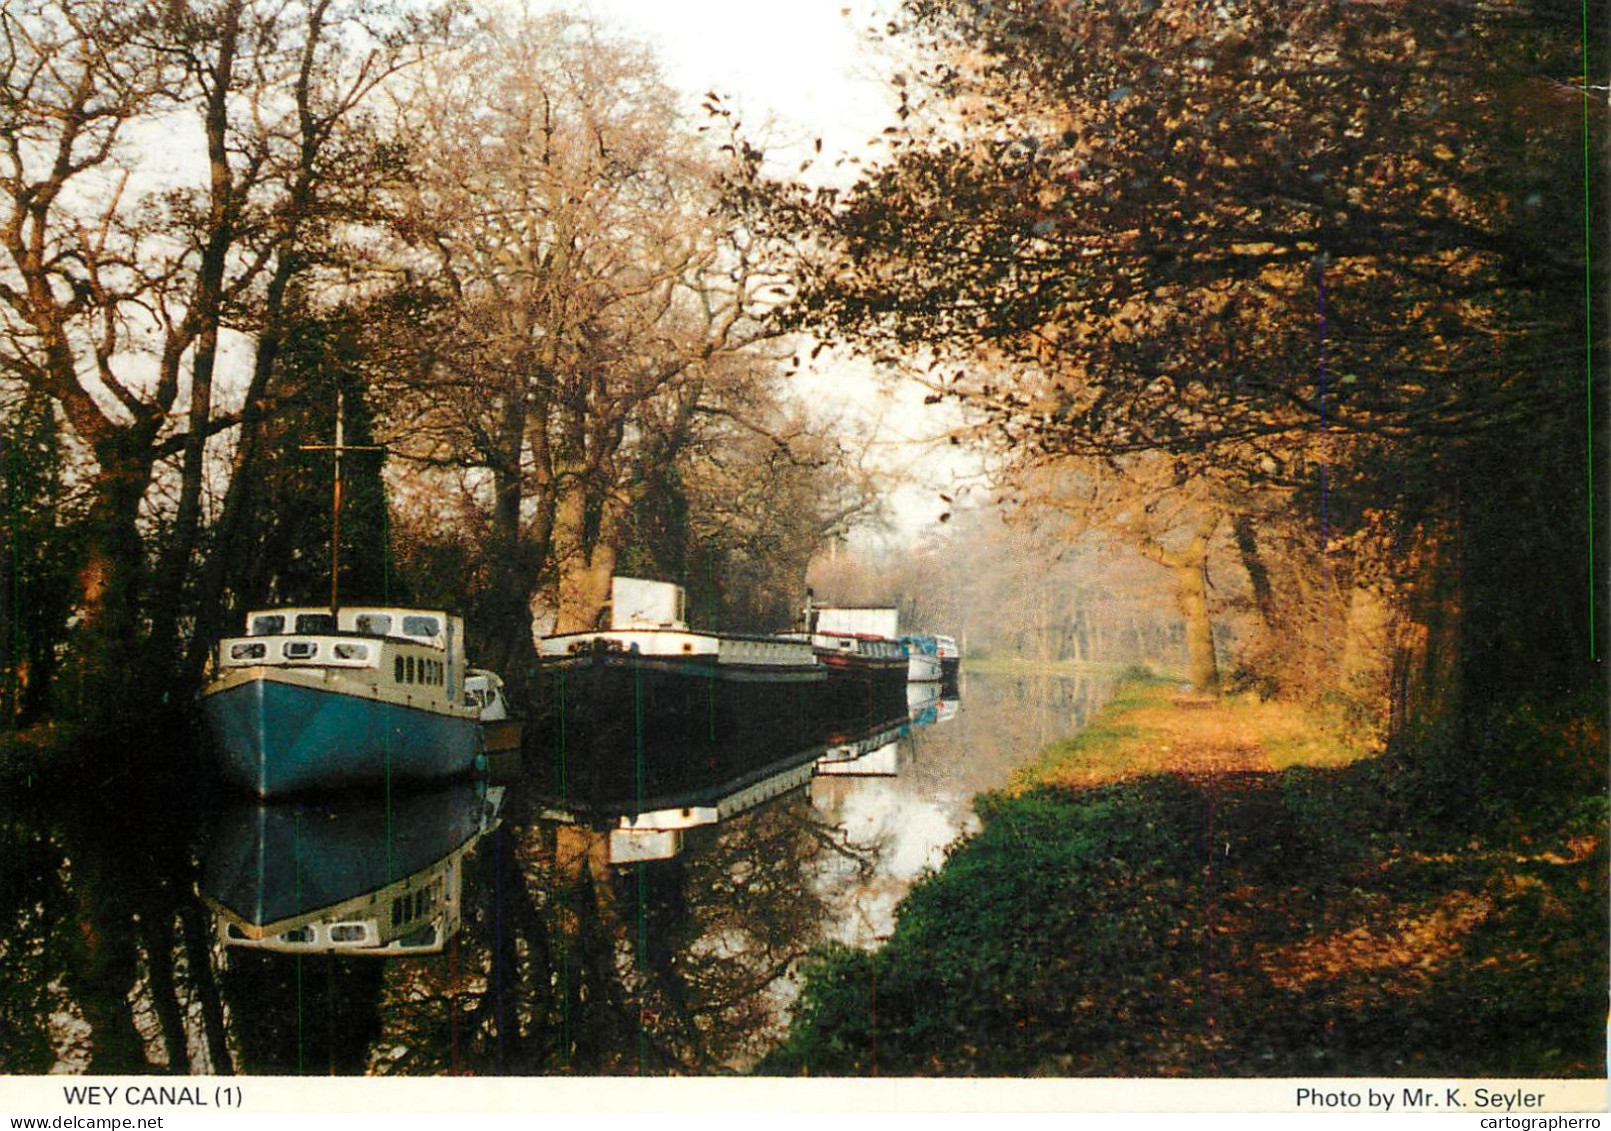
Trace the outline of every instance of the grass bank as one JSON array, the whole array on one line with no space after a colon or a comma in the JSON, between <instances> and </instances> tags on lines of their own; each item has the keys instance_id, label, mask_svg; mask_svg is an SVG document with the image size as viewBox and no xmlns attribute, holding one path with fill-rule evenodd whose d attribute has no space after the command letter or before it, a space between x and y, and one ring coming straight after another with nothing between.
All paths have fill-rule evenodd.
<instances>
[{"instance_id":1,"label":"grass bank","mask_svg":"<svg viewBox=\"0 0 1611 1131\"><path fill-rule=\"evenodd\" d=\"M893 936L879 952L833 950L812 967L791 1035L761 1070L778 1073L1170 1076L1401 1075L1556 1077L1603 1075L1607 990L1606 871L1603 797L1553 821L1487 838L1426 827L1378 760L1324 715L1249 700L1199 701L1177 695L1174 684L1131 682L1079 737L1046 749L1006 790L976 799L984 827L907 897Z\"/></svg>"}]
</instances>

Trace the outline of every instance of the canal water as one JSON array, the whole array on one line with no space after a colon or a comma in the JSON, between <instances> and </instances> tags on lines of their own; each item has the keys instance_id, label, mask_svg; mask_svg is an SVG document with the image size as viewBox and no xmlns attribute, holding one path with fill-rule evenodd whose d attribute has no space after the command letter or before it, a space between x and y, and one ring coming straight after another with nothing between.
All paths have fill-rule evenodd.
<instances>
[{"instance_id":1,"label":"canal water","mask_svg":"<svg viewBox=\"0 0 1611 1131\"><path fill-rule=\"evenodd\" d=\"M810 955L828 945L876 948L891 932L901 897L976 825L972 796L1003 785L1041 745L1079 730L1106 692L1087 680L969 675L942 695L914 692L906 714L810 748L757 753L763 772L652 802L647 812L591 813L535 793L526 779L496 766L491 780L375 798L255 804L203 789L138 794L89 788L72 805L0 812L0 1072L252 1074L722 1074L746 1071L781 1040Z\"/></svg>"}]
</instances>

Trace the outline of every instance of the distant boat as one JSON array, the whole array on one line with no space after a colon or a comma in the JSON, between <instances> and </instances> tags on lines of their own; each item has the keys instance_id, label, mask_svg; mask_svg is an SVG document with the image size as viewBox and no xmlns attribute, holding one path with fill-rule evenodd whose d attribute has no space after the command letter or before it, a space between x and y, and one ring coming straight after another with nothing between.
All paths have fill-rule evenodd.
<instances>
[{"instance_id":1,"label":"distant boat","mask_svg":"<svg viewBox=\"0 0 1611 1131\"><path fill-rule=\"evenodd\" d=\"M914 727L926 726L938 721L938 711L941 701L941 684L936 680L922 682L913 682L908 685L907 695L908 715L910 724Z\"/></svg>"},{"instance_id":2,"label":"distant boat","mask_svg":"<svg viewBox=\"0 0 1611 1131\"><path fill-rule=\"evenodd\" d=\"M900 638L907 647L909 656L908 679L914 683L934 683L940 681L942 674L942 665L937 636L908 633Z\"/></svg>"},{"instance_id":3,"label":"distant boat","mask_svg":"<svg viewBox=\"0 0 1611 1131\"><path fill-rule=\"evenodd\" d=\"M305 791L377 785L393 781L442 779L470 770L483 749L479 709L464 704L465 665L462 620L440 611L387 607L293 607L248 613L245 636L220 640L201 699L223 775L232 783L266 799Z\"/></svg>"},{"instance_id":4,"label":"distant boat","mask_svg":"<svg viewBox=\"0 0 1611 1131\"><path fill-rule=\"evenodd\" d=\"M504 790L463 780L431 790L401 794L391 800L345 797L312 804L298 801L239 803L220 815L206 852L200 893L216 918L219 939L225 946L284 952L385 956L439 952L460 926L463 860L481 838L497 827Z\"/></svg>"},{"instance_id":5,"label":"distant boat","mask_svg":"<svg viewBox=\"0 0 1611 1131\"><path fill-rule=\"evenodd\" d=\"M907 646L898 639L898 611L892 607L816 606L809 601L805 610L806 631L797 637L810 640L818 662L826 668L832 682L835 720L852 720L866 724L901 710L910 664Z\"/></svg>"}]
</instances>

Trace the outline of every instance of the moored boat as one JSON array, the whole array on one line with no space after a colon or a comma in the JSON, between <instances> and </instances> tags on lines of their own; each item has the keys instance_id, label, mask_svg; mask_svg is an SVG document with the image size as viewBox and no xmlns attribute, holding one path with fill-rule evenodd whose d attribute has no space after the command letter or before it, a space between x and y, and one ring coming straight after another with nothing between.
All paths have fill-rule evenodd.
<instances>
[{"instance_id":1,"label":"moored boat","mask_svg":"<svg viewBox=\"0 0 1611 1131\"><path fill-rule=\"evenodd\" d=\"M248 613L246 635L220 640L201 699L223 775L234 784L266 799L307 791L451 777L471 769L483 749L478 709L464 703L463 621L441 611L386 607L293 607Z\"/></svg>"},{"instance_id":2,"label":"moored boat","mask_svg":"<svg viewBox=\"0 0 1611 1131\"><path fill-rule=\"evenodd\" d=\"M908 680L910 661L907 647L898 637L898 611L890 607L817 606L808 601L805 613L806 631L796 637L809 640L818 661L830 676L835 722L867 723L896 713L904 705L904 688Z\"/></svg>"},{"instance_id":3,"label":"moored boat","mask_svg":"<svg viewBox=\"0 0 1611 1131\"><path fill-rule=\"evenodd\" d=\"M630 770L639 780L652 783L677 772L678 751L709 750L702 760L748 749L778 729L808 740L825 726L827 671L817 663L810 641L774 636L699 631L687 627L684 590L673 584L618 577L613 580L610 627L604 630L548 636L540 641L536 699L541 732L532 752L542 764L528 768L549 779L551 792L564 793L583 786L590 791ZM640 753L648 762L635 765Z\"/></svg>"}]
</instances>

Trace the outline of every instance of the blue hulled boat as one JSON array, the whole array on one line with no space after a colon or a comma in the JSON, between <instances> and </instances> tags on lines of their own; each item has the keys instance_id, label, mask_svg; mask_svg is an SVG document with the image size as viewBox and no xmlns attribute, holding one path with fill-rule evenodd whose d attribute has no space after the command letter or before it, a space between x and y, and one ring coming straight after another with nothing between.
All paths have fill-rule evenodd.
<instances>
[{"instance_id":1,"label":"blue hulled boat","mask_svg":"<svg viewBox=\"0 0 1611 1131\"><path fill-rule=\"evenodd\" d=\"M470 769L483 750L479 708L466 702L462 620L439 611L383 607L303 608L256 611L247 616L247 635L221 640L202 699L223 774L231 782L265 799L308 791L452 777Z\"/></svg>"}]
</instances>

